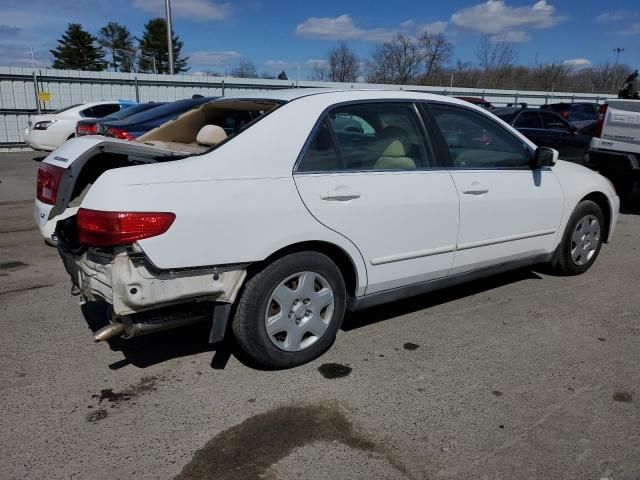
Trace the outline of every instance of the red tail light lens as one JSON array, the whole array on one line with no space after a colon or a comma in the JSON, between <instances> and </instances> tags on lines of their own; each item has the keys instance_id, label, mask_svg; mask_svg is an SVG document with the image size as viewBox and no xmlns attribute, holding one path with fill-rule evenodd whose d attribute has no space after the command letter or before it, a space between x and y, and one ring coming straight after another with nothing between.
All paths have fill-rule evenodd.
<instances>
[{"instance_id":1,"label":"red tail light lens","mask_svg":"<svg viewBox=\"0 0 640 480\"><path fill-rule=\"evenodd\" d=\"M76 127L76 136L90 135L94 135L97 134L97 124L84 124L78 123Z\"/></svg>"},{"instance_id":2,"label":"red tail light lens","mask_svg":"<svg viewBox=\"0 0 640 480\"><path fill-rule=\"evenodd\" d=\"M127 245L139 240L160 235L168 230L176 218L175 214L170 212L125 212L99 211L80 208L76 216L79 243L84 245L104 247L110 246Z\"/></svg>"},{"instance_id":3,"label":"red tail light lens","mask_svg":"<svg viewBox=\"0 0 640 480\"><path fill-rule=\"evenodd\" d=\"M42 163L38 169L37 180L37 188L36 195L37 199L44 203L55 205L57 200L57 194L60 181L66 169L47 163Z\"/></svg>"},{"instance_id":4,"label":"red tail light lens","mask_svg":"<svg viewBox=\"0 0 640 480\"><path fill-rule=\"evenodd\" d=\"M116 127L111 127L107 129L106 134L108 136L120 139L129 140L133 140L136 138L131 133L123 129L115 128Z\"/></svg>"},{"instance_id":5,"label":"red tail light lens","mask_svg":"<svg viewBox=\"0 0 640 480\"><path fill-rule=\"evenodd\" d=\"M608 104L601 104L599 107L599 119L597 124L594 130L593 136L596 137L601 137L603 129L604 123L605 118L608 107Z\"/></svg>"}]
</instances>

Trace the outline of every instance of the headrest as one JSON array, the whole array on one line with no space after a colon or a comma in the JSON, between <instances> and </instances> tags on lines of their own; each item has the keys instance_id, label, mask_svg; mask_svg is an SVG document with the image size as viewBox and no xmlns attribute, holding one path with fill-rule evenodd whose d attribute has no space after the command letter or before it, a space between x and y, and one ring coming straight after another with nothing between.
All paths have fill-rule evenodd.
<instances>
[{"instance_id":1,"label":"headrest","mask_svg":"<svg viewBox=\"0 0 640 480\"><path fill-rule=\"evenodd\" d=\"M215 125L204 125L200 130L197 135L196 140L198 144L208 146L213 146L217 144L226 139L227 135L223 128L219 126Z\"/></svg>"},{"instance_id":2,"label":"headrest","mask_svg":"<svg viewBox=\"0 0 640 480\"><path fill-rule=\"evenodd\" d=\"M395 140L389 144L380 157L402 157L406 156L404 146L399 140Z\"/></svg>"}]
</instances>

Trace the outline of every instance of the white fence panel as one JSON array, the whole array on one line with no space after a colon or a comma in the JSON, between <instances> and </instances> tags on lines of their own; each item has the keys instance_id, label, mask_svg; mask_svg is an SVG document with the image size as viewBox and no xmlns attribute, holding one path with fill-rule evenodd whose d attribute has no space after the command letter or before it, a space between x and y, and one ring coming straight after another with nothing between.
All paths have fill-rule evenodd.
<instances>
[{"instance_id":1,"label":"white fence panel","mask_svg":"<svg viewBox=\"0 0 640 480\"><path fill-rule=\"evenodd\" d=\"M52 111L72 104L103 100L173 101L197 94L208 96L235 95L255 91L296 87L296 83L291 81L186 75L163 75L109 72L88 72L48 69L36 69L38 91L51 93L51 101L39 103L43 111ZM29 116L37 113L36 90L34 84L34 69L18 67L0 67L0 148L15 147L24 143L24 133ZM613 96L608 94L499 90L418 86L379 85L375 84L301 81L297 87L368 88L413 90L446 95L481 97L497 105L521 102L534 106L561 101L584 101L600 103Z\"/></svg>"}]
</instances>

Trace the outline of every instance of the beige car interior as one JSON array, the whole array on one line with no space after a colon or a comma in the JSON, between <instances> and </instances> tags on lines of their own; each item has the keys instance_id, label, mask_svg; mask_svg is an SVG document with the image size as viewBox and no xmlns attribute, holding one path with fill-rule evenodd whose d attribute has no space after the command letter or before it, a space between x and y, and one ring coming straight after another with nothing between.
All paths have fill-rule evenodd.
<instances>
[{"instance_id":1,"label":"beige car interior","mask_svg":"<svg viewBox=\"0 0 640 480\"><path fill-rule=\"evenodd\" d=\"M154 147L181 153L204 153L230 136L236 134L249 123L264 114L278 107L278 103L261 100L257 101L241 100L215 100L188 111L139 137L137 141ZM234 128L224 129L229 118L241 118L235 124Z\"/></svg>"}]
</instances>

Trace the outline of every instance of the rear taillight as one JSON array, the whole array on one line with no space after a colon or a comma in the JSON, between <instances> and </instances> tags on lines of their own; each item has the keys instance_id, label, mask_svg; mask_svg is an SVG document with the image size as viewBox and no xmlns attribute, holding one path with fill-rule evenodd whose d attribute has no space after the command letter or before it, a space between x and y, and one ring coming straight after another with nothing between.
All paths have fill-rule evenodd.
<instances>
[{"instance_id":1,"label":"rear taillight","mask_svg":"<svg viewBox=\"0 0 640 480\"><path fill-rule=\"evenodd\" d=\"M104 247L123 245L127 245L139 240L160 235L168 230L176 218L175 214L170 212L125 212L99 211L80 208L76 214L78 238L81 245Z\"/></svg>"},{"instance_id":2,"label":"rear taillight","mask_svg":"<svg viewBox=\"0 0 640 480\"><path fill-rule=\"evenodd\" d=\"M97 134L97 124L84 124L78 123L76 127L76 136L93 135Z\"/></svg>"},{"instance_id":3,"label":"rear taillight","mask_svg":"<svg viewBox=\"0 0 640 480\"><path fill-rule=\"evenodd\" d=\"M47 163L42 163L38 169L37 180L37 190L36 195L37 199L46 204L55 205L57 200L57 194L61 179L66 169Z\"/></svg>"},{"instance_id":4,"label":"rear taillight","mask_svg":"<svg viewBox=\"0 0 640 480\"><path fill-rule=\"evenodd\" d=\"M112 137L120 139L129 140L133 140L136 138L131 133L123 129L113 127L109 127L106 131L106 135Z\"/></svg>"},{"instance_id":5,"label":"rear taillight","mask_svg":"<svg viewBox=\"0 0 640 480\"><path fill-rule=\"evenodd\" d=\"M596 137L601 137L607 110L608 108L608 104L601 104L599 107L599 119L595 128L593 132L593 136Z\"/></svg>"}]
</instances>

